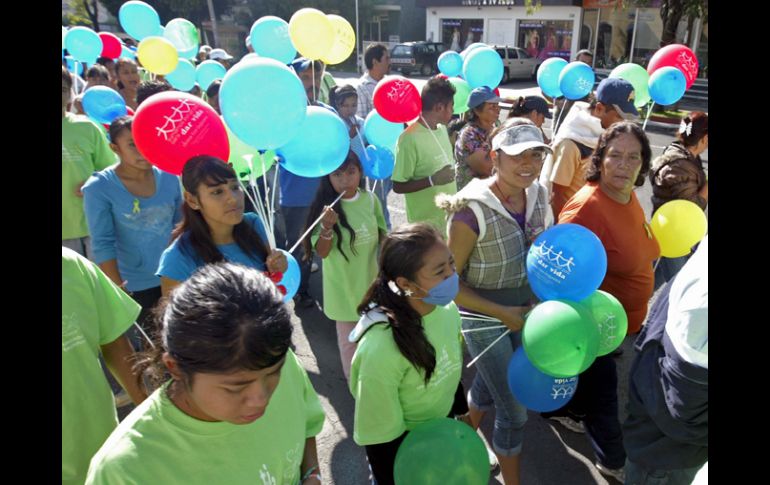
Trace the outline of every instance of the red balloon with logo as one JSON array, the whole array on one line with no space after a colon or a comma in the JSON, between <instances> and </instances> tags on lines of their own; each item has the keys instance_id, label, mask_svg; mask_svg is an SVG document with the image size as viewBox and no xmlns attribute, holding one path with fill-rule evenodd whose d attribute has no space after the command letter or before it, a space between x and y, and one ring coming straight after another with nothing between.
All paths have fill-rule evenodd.
<instances>
[{"instance_id":1,"label":"red balloon with logo","mask_svg":"<svg viewBox=\"0 0 770 485\"><path fill-rule=\"evenodd\" d=\"M101 55L102 57L106 57L112 59L116 59L121 56L122 50L121 42L118 37L111 33L106 32L102 32L98 34L98 35L102 41L103 47Z\"/></svg>"},{"instance_id":2,"label":"red balloon with logo","mask_svg":"<svg viewBox=\"0 0 770 485\"><path fill-rule=\"evenodd\" d=\"M686 89L689 89L697 78L699 67L698 59L691 49L684 45L678 44L671 44L660 49L652 56L647 67L647 72L651 75L660 68L669 66L677 68L684 74L686 81Z\"/></svg>"},{"instance_id":3,"label":"red balloon with logo","mask_svg":"<svg viewBox=\"0 0 770 485\"><path fill-rule=\"evenodd\" d=\"M376 110L380 115L388 121L395 123L403 123L413 120L419 116L422 108L422 104L420 94L416 87L406 78L399 76L395 76L377 84L373 94L373 103Z\"/></svg>"},{"instance_id":4,"label":"red balloon with logo","mask_svg":"<svg viewBox=\"0 0 770 485\"><path fill-rule=\"evenodd\" d=\"M180 175L186 162L195 156L208 155L227 161L229 157L229 143L224 123L213 108L196 96L182 92L170 91L153 95L142 103L136 111L133 122L132 131L135 143L140 152L148 161L160 169L175 175Z\"/></svg>"}]
</instances>

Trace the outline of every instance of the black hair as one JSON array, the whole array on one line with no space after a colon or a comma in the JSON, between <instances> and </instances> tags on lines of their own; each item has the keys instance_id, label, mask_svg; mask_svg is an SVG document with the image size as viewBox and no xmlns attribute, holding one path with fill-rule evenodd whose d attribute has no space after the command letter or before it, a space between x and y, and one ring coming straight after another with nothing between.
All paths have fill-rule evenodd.
<instances>
[{"instance_id":1,"label":"black hair","mask_svg":"<svg viewBox=\"0 0 770 485\"><path fill-rule=\"evenodd\" d=\"M94 64L87 70L86 75L86 80L94 77L98 77L105 80L109 80L109 72L106 67L100 64Z\"/></svg>"},{"instance_id":2,"label":"black hair","mask_svg":"<svg viewBox=\"0 0 770 485\"><path fill-rule=\"evenodd\" d=\"M241 265L225 262L202 266L188 279L175 288L168 298L163 299L154 312L159 333L155 335L155 348L140 354L136 367L140 376L146 372L157 384L166 377L162 356L165 351L175 360L186 384L191 384L196 373L227 373L242 370L260 370L277 364L286 354L291 345L292 327L290 314L283 302L283 298L273 282L257 270Z\"/></svg>"},{"instance_id":3,"label":"black hair","mask_svg":"<svg viewBox=\"0 0 770 485\"><path fill-rule=\"evenodd\" d=\"M206 94L208 98L210 98L218 95L221 87L222 81L221 79L217 79L212 82L211 82L209 86L206 90Z\"/></svg>"},{"instance_id":4,"label":"black hair","mask_svg":"<svg viewBox=\"0 0 770 485\"><path fill-rule=\"evenodd\" d=\"M332 107L336 109L339 113L339 106L348 98L352 96L358 97L358 94L355 88L351 85L335 85L330 89L329 94L329 101Z\"/></svg>"},{"instance_id":5,"label":"black hair","mask_svg":"<svg viewBox=\"0 0 770 485\"><path fill-rule=\"evenodd\" d=\"M168 82L160 80L149 80L140 82L137 89L136 102L137 100L137 107L141 105L146 99L157 93L168 91L173 91L174 89Z\"/></svg>"},{"instance_id":6,"label":"black hair","mask_svg":"<svg viewBox=\"0 0 770 485\"><path fill-rule=\"evenodd\" d=\"M641 144L642 165L640 171L634 184L636 186L642 186L646 175L650 168L650 163L652 155L650 144L646 134L639 125L633 122L625 121L614 123L601 134L598 140L597 146L592 155L586 173L586 180L594 182L600 180L601 176L601 166L610 142L622 134L626 133L634 135Z\"/></svg>"},{"instance_id":7,"label":"black hair","mask_svg":"<svg viewBox=\"0 0 770 485\"><path fill-rule=\"evenodd\" d=\"M114 60L108 57L101 57L97 58L96 63L105 67L107 67L110 63L114 64L115 62Z\"/></svg>"},{"instance_id":8,"label":"black hair","mask_svg":"<svg viewBox=\"0 0 770 485\"><path fill-rule=\"evenodd\" d=\"M310 207L304 231L322 214L325 206L330 205L340 195L336 191L331 183L330 177L332 173L321 178L318 190L314 199ZM349 232L350 236L350 249L353 254L357 254L354 245L356 237L355 231L350 225L347 220L343 205L341 203L334 208L339 218L339 224L335 224L332 228L337 237L337 247L340 252L347 262L349 260L342 247L342 233L339 226L341 226ZM357 155L350 149L348 155L339 167L333 172L346 170L349 165L354 164L362 175L359 184L360 188L364 182L363 168ZM309 258L312 253L312 248L309 236L303 240L303 245L305 258Z\"/></svg>"},{"instance_id":9,"label":"black hair","mask_svg":"<svg viewBox=\"0 0 770 485\"><path fill-rule=\"evenodd\" d=\"M122 131L127 130L131 131L132 128L133 116L128 115L124 115L113 120L109 127L108 131L110 140L114 143L118 136Z\"/></svg>"},{"instance_id":10,"label":"black hair","mask_svg":"<svg viewBox=\"0 0 770 485\"><path fill-rule=\"evenodd\" d=\"M364 57L365 64L367 69L372 69L374 65L374 59L380 61L385 53L389 50L385 45L381 44L372 44L367 47L365 52Z\"/></svg>"},{"instance_id":11,"label":"black hair","mask_svg":"<svg viewBox=\"0 0 770 485\"><path fill-rule=\"evenodd\" d=\"M436 105L449 103L453 100L455 92L455 88L448 79L435 76L428 81L421 90L422 110L425 112L431 111Z\"/></svg>"},{"instance_id":12,"label":"black hair","mask_svg":"<svg viewBox=\"0 0 770 485\"><path fill-rule=\"evenodd\" d=\"M684 132L679 132L676 137L687 147L694 147L700 142L702 138L708 135L708 116L706 113L699 111L692 112L682 120L683 122L691 127L691 130L689 135Z\"/></svg>"},{"instance_id":13,"label":"black hair","mask_svg":"<svg viewBox=\"0 0 770 485\"><path fill-rule=\"evenodd\" d=\"M435 370L436 364L436 353L425 334L420 314L410 305L408 298L398 287L391 289L398 277L414 281L418 272L424 265L425 255L438 243L443 242L442 237L434 227L426 223L413 223L400 226L392 231L383 242L380 252L379 265L380 271L356 310L360 313L365 313L374 305L387 315L394 340L402 355L415 367L424 371L426 386Z\"/></svg>"},{"instance_id":14,"label":"black hair","mask_svg":"<svg viewBox=\"0 0 770 485\"><path fill-rule=\"evenodd\" d=\"M508 117L524 117L529 115L533 111L537 111L534 109L526 109L526 97L520 96L516 101L511 110Z\"/></svg>"},{"instance_id":15,"label":"black hair","mask_svg":"<svg viewBox=\"0 0 770 485\"><path fill-rule=\"evenodd\" d=\"M201 213L191 208L185 199L182 205L182 219L173 230L171 240L179 239L179 249L195 259L200 259L206 264L224 261L224 257L213 240L208 226ZM197 156L190 159L183 168L181 179L185 191L197 197L200 184L214 186L227 183L233 180L238 181L237 176L232 166L218 158L210 156ZM233 238L235 242L243 252L250 256L266 260L269 251L266 244L245 218L233 228Z\"/></svg>"},{"instance_id":16,"label":"black hair","mask_svg":"<svg viewBox=\"0 0 770 485\"><path fill-rule=\"evenodd\" d=\"M117 85L118 89L124 89L125 87L119 79L119 73L120 67L124 65L128 65L132 64L138 67L138 64L134 60L123 57L118 58L115 64L115 69Z\"/></svg>"}]
</instances>

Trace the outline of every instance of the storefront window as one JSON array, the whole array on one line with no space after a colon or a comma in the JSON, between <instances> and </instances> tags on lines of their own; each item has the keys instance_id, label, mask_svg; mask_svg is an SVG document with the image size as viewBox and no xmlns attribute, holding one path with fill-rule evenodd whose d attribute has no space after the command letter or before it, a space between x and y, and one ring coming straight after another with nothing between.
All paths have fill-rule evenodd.
<instances>
[{"instance_id":1,"label":"storefront window","mask_svg":"<svg viewBox=\"0 0 770 485\"><path fill-rule=\"evenodd\" d=\"M596 8L592 10L585 10L583 14L583 23L581 27L581 34L579 44L579 49L588 49L593 51L595 43L597 23L599 12Z\"/></svg>"},{"instance_id":2,"label":"storefront window","mask_svg":"<svg viewBox=\"0 0 770 485\"><path fill-rule=\"evenodd\" d=\"M635 9L611 8L601 8L595 56L595 68L612 69L618 65L629 62L633 33Z\"/></svg>"},{"instance_id":3,"label":"storefront window","mask_svg":"<svg viewBox=\"0 0 770 485\"><path fill-rule=\"evenodd\" d=\"M696 54L699 64L699 77L708 78L708 25L707 23L702 26L700 39Z\"/></svg>"},{"instance_id":4,"label":"storefront window","mask_svg":"<svg viewBox=\"0 0 770 485\"><path fill-rule=\"evenodd\" d=\"M552 57L561 57L570 62L573 27L573 21L531 20L527 19L518 21L518 46L524 49L533 57L543 60Z\"/></svg>"},{"instance_id":5,"label":"storefront window","mask_svg":"<svg viewBox=\"0 0 770 485\"><path fill-rule=\"evenodd\" d=\"M459 52L475 42L481 42L483 38L484 19L442 19L441 24L441 41L452 50Z\"/></svg>"},{"instance_id":6,"label":"storefront window","mask_svg":"<svg viewBox=\"0 0 770 485\"><path fill-rule=\"evenodd\" d=\"M663 26L659 9L649 8L638 9L639 15L637 26L637 30L634 45L634 53L633 62L640 65L645 66L656 51L660 49L660 43Z\"/></svg>"}]
</instances>

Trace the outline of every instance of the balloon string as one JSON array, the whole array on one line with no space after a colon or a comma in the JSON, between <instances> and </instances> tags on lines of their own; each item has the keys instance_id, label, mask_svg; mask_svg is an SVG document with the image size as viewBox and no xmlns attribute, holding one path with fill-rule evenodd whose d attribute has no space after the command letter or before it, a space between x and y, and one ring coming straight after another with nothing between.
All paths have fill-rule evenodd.
<instances>
[{"instance_id":1,"label":"balloon string","mask_svg":"<svg viewBox=\"0 0 770 485\"><path fill-rule=\"evenodd\" d=\"M312 81L312 85L313 91L312 89L313 99L313 103L317 102L316 95L315 82L314 61L310 60L311 65Z\"/></svg>"},{"instance_id":2,"label":"balloon string","mask_svg":"<svg viewBox=\"0 0 770 485\"><path fill-rule=\"evenodd\" d=\"M564 108L567 102L566 98L565 97L565 101L562 107L559 112L559 116L557 118L552 135L552 138L555 138L556 134L561 126L561 121L565 110ZM556 98L554 98L554 106L556 106Z\"/></svg>"},{"instance_id":3,"label":"balloon string","mask_svg":"<svg viewBox=\"0 0 770 485\"><path fill-rule=\"evenodd\" d=\"M144 337L152 348L154 349L155 347L154 343L152 341L137 322L134 322L134 325Z\"/></svg>"},{"instance_id":4,"label":"balloon string","mask_svg":"<svg viewBox=\"0 0 770 485\"><path fill-rule=\"evenodd\" d=\"M264 158L265 153L260 153L260 157L262 168L262 177L265 193L265 197L267 221L268 226L266 231L273 247L277 247L276 245L274 233L274 219L272 216L272 211L270 205L270 191L267 182L267 176Z\"/></svg>"},{"instance_id":5,"label":"balloon string","mask_svg":"<svg viewBox=\"0 0 770 485\"><path fill-rule=\"evenodd\" d=\"M489 350L498 342L512 331L508 329L502 334L488 346L469 363L465 368L469 368L485 354Z\"/></svg>"},{"instance_id":6,"label":"balloon string","mask_svg":"<svg viewBox=\"0 0 770 485\"><path fill-rule=\"evenodd\" d=\"M314 227L320 223L324 215L323 211L320 216L312 223L305 232L292 247L287 251L292 254L294 251L305 238L314 228ZM334 206L343 196L347 192L343 191L329 206L330 208Z\"/></svg>"},{"instance_id":7,"label":"balloon string","mask_svg":"<svg viewBox=\"0 0 770 485\"><path fill-rule=\"evenodd\" d=\"M658 266L663 258L661 256L656 262L654 265L653 269L653 273L655 272Z\"/></svg>"},{"instance_id":8,"label":"balloon string","mask_svg":"<svg viewBox=\"0 0 770 485\"><path fill-rule=\"evenodd\" d=\"M469 312L465 311L461 311L460 314L462 318L473 317L475 317L475 319L481 319L490 321L499 322L500 320L486 315Z\"/></svg>"},{"instance_id":9,"label":"balloon string","mask_svg":"<svg viewBox=\"0 0 770 485\"><path fill-rule=\"evenodd\" d=\"M375 180L372 186L371 191L374 192L375 192L375 191L377 187L378 180Z\"/></svg>"},{"instance_id":10,"label":"balloon string","mask_svg":"<svg viewBox=\"0 0 770 485\"><path fill-rule=\"evenodd\" d=\"M368 162L370 158L368 153L365 149L366 148L365 143L359 130L354 115L352 118L351 116L351 121L363 148L364 148L364 155Z\"/></svg>"},{"instance_id":11,"label":"balloon string","mask_svg":"<svg viewBox=\"0 0 770 485\"><path fill-rule=\"evenodd\" d=\"M647 124L648 121L653 110L653 108L655 104L655 102L653 101L649 108L645 121L643 125L643 131L645 131Z\"/></svg>"},{"instance_id":12,"label":"balloon string","mask_svg":"<svg viewBox=\"0 0 770 485\"><path fill-rule=\"evenodd\" d=\"M274 171L273 190L271 204L271 208L272 212L271 216L274 223L275 207L275 196L278 191L277 186L278 170L279 172L277 161L274 167Z\"/></svg>"},{"instance_id":13,"label":"balloon string","mask_svg":"<svg viewBox=\"0 0 770 485\"><path fill-rule=\"evenodd\" d=\"M423 122L433 138L437 144L444 157L444 160L447 161L447 164L451 164L447 155L438 139L431 129L429 125L422 115L420 113L419 117Z\"/></svg>"},{"instance_id":14,"label":"balloon string","mask_svg":"<svg viewBox=\"0 0 770 485\"><path fill-rule=\"evenodd\" d=\"M261 200L254 192L254 194L250 193L248 189L249 187L239 178L239 182L243 187L245 193L251 203L254 207L259 217L260 217L264 224L266 224L266 216L264 210ZM272 243L271 249L275 248L274 236L272 239L270 236L272 232L267 230L268 238L268 243ZM251 186L253 190L255 186Z\"/></svg>"},{"instance_id":15,"label":"balloon string","mask_svg":"<svg viewBox=\"0 0 770 485\"><path fill-rule=\"evenodd\" d=\"M491 330L497 329L506 328L505 325L497 325L495 326L491 326L480 328L462 330L460 331L464 334L475 332ZM465 320L485 321L487 320L475 319L467 319Z\"/></svg>"}]
</instances>

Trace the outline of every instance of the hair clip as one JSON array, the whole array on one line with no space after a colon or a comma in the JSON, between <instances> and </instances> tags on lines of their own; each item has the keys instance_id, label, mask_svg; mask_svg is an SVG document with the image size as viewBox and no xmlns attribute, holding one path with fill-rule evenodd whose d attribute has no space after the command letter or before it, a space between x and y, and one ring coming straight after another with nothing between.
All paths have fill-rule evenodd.
<instances>
[{"instance_id":1,"label":"hair clip","mask_svg":"<svg viewBox=\"0 0 770 485\"><path fill-rule=\"evenodd\" d=\"M683 119L680 124L679 129L679 134L684 133L687 135L685 136L690 136L692 131L692 122L687 123L684 119Z\"/></svg>"},{"instance_id":2,"label":"hair clip","mask_svg":"<svg viewBox=\"0 0 770 485\"><path fill-rule=\"evenodd\" d=\"M389 280L387 284L388 284L389 289L394 293L398 295L402 296L403 293L393 280Z\"/></svg>"}]
</instances>

